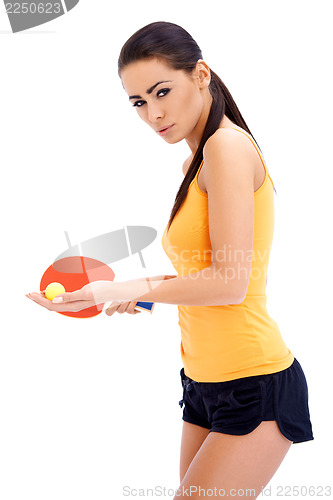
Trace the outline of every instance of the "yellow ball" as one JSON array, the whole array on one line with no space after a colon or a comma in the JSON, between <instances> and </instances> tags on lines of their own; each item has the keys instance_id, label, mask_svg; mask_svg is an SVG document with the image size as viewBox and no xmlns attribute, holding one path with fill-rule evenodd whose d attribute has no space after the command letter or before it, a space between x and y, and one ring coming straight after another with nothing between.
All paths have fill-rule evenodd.
<instances>
[{"instance_id":1,"label":"yellow ball","mask_svg":"<svg viewBox=\"0 0 333 500\"><path fill-rule=\"evenodd\" d=\"M47 286L45 290L45 294L46 298L52 301L54 297L55 297L60 294L65 293L65 289L63 285L57 282L52 282Z\"/></svg>"}]
</instances>

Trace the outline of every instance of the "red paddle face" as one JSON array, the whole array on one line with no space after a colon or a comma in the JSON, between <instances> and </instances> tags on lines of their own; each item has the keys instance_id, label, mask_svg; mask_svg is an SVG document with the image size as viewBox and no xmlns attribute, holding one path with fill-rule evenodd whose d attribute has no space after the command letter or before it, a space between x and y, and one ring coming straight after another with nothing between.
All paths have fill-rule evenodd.
<instances>
[{"instance_id":1,"label":"red paddle face","mask_svg":"<svg viewBox=\"0 0 333 500\"><path fill-rule=\"evenodd\" d=\"M73 292L94 281L102 280L109 281L113 281L115 274L112 269L100 261L88 257L76 256L71 257L67 257L57 261L57 270L51 265L44 273L41 279L40 286L40 291L44 291L50 282L58 282L62 284L67 292ZM102 312L104 304L100 304L77 312L62 312L58 313L70 317L87 318L96 316Z\"/></svg>"}]
</instances>

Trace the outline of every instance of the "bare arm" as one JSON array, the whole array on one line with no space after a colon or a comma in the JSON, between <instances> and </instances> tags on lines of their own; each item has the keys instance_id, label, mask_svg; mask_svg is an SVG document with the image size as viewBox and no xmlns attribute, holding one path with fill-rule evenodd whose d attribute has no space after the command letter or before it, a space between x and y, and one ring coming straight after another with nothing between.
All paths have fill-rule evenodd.
<instances>
[{"instance_id":1,"label":"bare arm","mask_svg":"<svg viewBox=\"0 0 333 500\"><path fill-rule=\"evenodd\" d=\"M153 281L161 281L174 278L177 278L177 275L157 275L159 276L150 277L146 277L140 278L137 280L142 281L148 281L146 280Z\"/></svg>"},{"instance_id":2,"label":"bare arm","mask_svg":"<svg viewBox=\"0 0 333 500\"><path fill-rule=\"evenodd\" d=\"M239 294L239 283L237 278L230 278L227 273L221 269L217 269L215 265L211 265L201 271L183 276L165 280L156 280L146 279L132 280L111 284L115 287L109 290L111 300L130 301L141 301L182 305L205 306L218 305L239 304L243 299Z\"/></svg>"}]
</instances>

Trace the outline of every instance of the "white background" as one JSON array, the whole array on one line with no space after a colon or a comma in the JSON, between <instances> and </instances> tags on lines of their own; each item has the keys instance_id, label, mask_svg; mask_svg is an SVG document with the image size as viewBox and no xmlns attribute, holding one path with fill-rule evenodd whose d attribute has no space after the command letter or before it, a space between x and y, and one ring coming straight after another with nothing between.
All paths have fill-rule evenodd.
<instances>
[{"instance_id":1,"label":"white background","mask_svg":"<svg viewBox=\"0 0 333 500\"><path fill-rule=\"evenodd\" d=\"M262 150L277 191L275 198L275 233L268 274L268 311L278 324L286 344L300 362L307 377L314 441L293 445L269 485L273 499L278 485L330 485L331 464L325 453L332 446L331 415L332 255L331 251L332 177L332 116L331 29L330 2L213 1L119 2L82 0L74 10L50 23L13 35L3 7L0 16L1 79L0 86L1 230L0 445L0 495L3 500L47 499L80 500L123 498L123 487L152 488L158 485L175 490L179 484L179 454L181 431L180 337L177 306L156 303L153 314L115 315L109 318L104 314L85 320L73 319L42 309L23 295L38 290L41 274L66 247L65 230L69 233L72 244L132 224L156 227L159 237L143 253L147 268L142 269L137 255L113 266L118 281L159 274L176 274L160 243L182 176L181 165L190 152L185 142L170 146L139 120L129 102L117 74L117 59L122 45L133 32L152 21L171 21L184 27L197 41L209 66L220 76L229 89Z\"/></svg>"}]
</instances>

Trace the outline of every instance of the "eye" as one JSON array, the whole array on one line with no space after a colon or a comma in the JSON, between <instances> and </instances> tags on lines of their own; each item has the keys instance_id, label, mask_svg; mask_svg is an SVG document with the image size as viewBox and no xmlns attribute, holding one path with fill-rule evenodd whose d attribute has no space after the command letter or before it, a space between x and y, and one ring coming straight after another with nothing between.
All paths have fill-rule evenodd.
<instances>
[{"instance_id":1,"label":"eye","mask_svg":"<svg viewBox=\"0 0 333 500\"><path fill-rule=\"evenodd\" d=\"M159 97L163 97L169 93L170 91L169 87L158 91L156 95ZM142 107L145 103L145 101L141 100L139 101L137 101L131 106L136 107Z\"/></svg>"},{"instance_id":2,"label":"eye","mask_svg":"<svg viewBox=\"0 0 333 500\"><path fill-rule=\"evenodd\" d=\"M163 97L169 93L170 89L166 88L164 89L162 89L157 92L157 94L159 97ZM164 95L160 95L161 91L163 94Z\"/></svg>"},{"instance_id":3,"label":"eye","mask_svg":"<svg viewBox=\"0 0 333 500\"><path fill-rule=\"evenodd\" d=\"M141 107L145 102L145 101L137 101L131 106L136 107L134 106ZM142 102L143 104L141 104Z\"/></svg>"}]
</instances>

